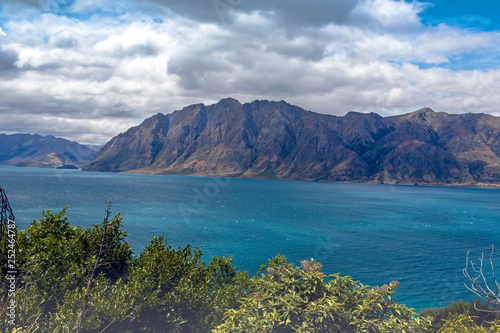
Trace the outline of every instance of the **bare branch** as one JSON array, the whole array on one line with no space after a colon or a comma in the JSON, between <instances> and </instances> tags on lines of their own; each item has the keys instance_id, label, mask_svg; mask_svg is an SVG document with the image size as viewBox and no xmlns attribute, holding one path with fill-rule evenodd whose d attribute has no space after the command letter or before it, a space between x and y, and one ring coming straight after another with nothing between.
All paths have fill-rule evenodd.
<instances>
[{"instance_id":1,"label":"bare branch","mask_svg":"<svg viewBox=\"0 0 500 333\"><path fill-rule=\"evenodd\" d=\"M492 272L493 279L495 286L495 292L494 294L498 295L499 293L498 283L495 277L495 272L492 258L494 250L494 246L492 243L492 250L490 254L490 265Z\"/></svg>"},{"instance_id":2,"label":"bare branch","mask_svg":"<svg viewBox=\"0 0 500 333\"><path fill-rule=\"evenodd\" d=\"M489 283L484 273L484 252L479 259L479 270L477 267L469 258L470 250L467 252L465 268L463 270L463 274L470 282L470 286L465 284L466 288L475 294L495 310L491 312L500 313L500 283L496 279L493 261L494 246L492 244L492 249L489 260L490 260L490 266L492 273L492 280L494 288L494 292L490 287L491 283ZM471 268L478 276L472 277L469 272L469 262ZM481 311L490 312L487 310L480 310L476 308L476 310Z\"/></svg>"},{"instance_id":3,"label":"bare branch","mask_svg":"<svg viewBox=\"0 0 500 333\"><path fill-rule=\"evenodd\" d=\"M104 332L104 331L110 327L116 320L117 319L112 319L114 320L110 322L104 329L99 332L100 333Z\"/></svg>"}]
</instances>

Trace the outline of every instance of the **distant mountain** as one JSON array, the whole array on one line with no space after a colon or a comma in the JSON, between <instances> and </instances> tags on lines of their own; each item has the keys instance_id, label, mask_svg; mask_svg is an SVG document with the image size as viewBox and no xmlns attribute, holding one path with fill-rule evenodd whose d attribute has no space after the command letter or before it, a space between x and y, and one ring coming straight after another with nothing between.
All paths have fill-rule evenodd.
<instances>
[{"instance_id":1,"label":"distant mountain","mask_svg":"<svg viewBox=\"0 0 500 333\"><path fill-rule=\"evenodd\" d=\"M105 145L97 145L83 144L83 146L95 151L97 152Z\"/></svg>"},{"instance_id":2,"label":"distant mountain","mask_svg":"<svg viewBox=\"0 0 500 333\"><path fill-rule=\"evenodd\" d=\"M51 136L45 136L26 134L14 134L12 135L0 134L0 164L5 164L21 166L36 167L58 168L59 167L70 168L71 166L80 168L89 163L97 155L97 151L68 140Z\"/></svg>"},{"instance_id":3,"label":"distant mountain","mask_svg":"<svg viewBox=\"0 0 500 333\"><path fill-rule=\"evenodd\" d=\"M83 169L91 171L134 172L168 174L339 181L354 181L411 184L500 184L500 118L482 114L457 114L437 113L427 108L403 115L385 118L375 113L366 114L351 112L341 117L310 112L284 102L256 101L244 105L233 99L225 99L213 105L195 104L167 115L159 113L147 119L141 124L115 137L102 148L96 158Z\"/></svg>"}]
</instances>

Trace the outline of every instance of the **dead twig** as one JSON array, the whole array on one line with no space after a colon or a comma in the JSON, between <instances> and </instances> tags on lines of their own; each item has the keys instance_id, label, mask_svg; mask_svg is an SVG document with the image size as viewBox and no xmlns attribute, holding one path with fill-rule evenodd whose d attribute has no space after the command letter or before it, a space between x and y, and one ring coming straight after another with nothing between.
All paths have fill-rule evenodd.
<instances>
[{"instance_id":1,"label":"dead twig","mask_svg":"<svg viewBox=\"0 0 500 333\"><path fill-rule=\"evenodd\" d=\"M493 244L489 259L490 267L492 274L492 278L489 283L485 274L484 267L484 252L479 259L479 269L469 257L470 249L467 253L465 267L463 271L464 276L470 281L470 285L464 284L466 288L475 294L494 310L492 311L484 310L480 310L475 307L477 311L500 313L500 284L496 279L493 258L494 247ZM472 277L469 272L469 266L475 274Z\"/></svg>"}]
</instances>

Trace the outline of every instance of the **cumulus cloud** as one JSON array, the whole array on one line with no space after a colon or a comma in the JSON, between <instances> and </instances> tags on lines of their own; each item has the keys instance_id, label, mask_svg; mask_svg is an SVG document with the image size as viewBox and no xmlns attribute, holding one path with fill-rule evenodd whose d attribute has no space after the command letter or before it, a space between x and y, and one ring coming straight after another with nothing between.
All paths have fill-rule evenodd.
<instances>
[{"instance_id":1,"label":"cumulus cloud","mask_svg":"<svg viewBox=\"0 0 500 333\"><path fill-rule=\"evenodd\" d=\"M5 1L7 5L32 7L40 9L45 8L49 5L49 0L13 0L11 1Z\"/></svg>"},{"instance_id":2,"label":"cumulus cloud","mask_svg":"<svg viewBox=\"0 0 500 333\"><path fill-rule=\"evenodd\" d=\"M428 4L416 1L409 2L403 1L369 0L364 0L357 4L357 5L350 14L350 23L359 26L365 26L366 28L380 32L381 29L395 33L406 33L414 31L422 27L418 14L428 6Z\"/></svg>"},{"instance_id":3,"label":"cumulus cloud","mask_svg":"<svg viewBox=\"0 0 500 333\"><path fill-rule=\"evenodd\" d=\"M157 112L167 113L193 103L211 103L228 96L247 102L257 99L285 100L314 111L341 115L351 110L392 115L428 106L440 111L457 112L483 112L495 114L500 94L500 69L494 67L483 69L450 69L448 65L463 57L495 52L500 40L499 32L474 32L442 24L434 27L424 26L418 16L427 4L418 1L368 0L253 1L245 0L190 1L150 0L114 0L104 3L95 0L55 1L24 0L5 5L0 13L7 36L0 36L0 112L1 117L0 132L15 131L57 135L89 143L103 144L113 136ZM21 8L30 15L25 17L9 13Z\"/></svg>"},{"instance_id":4,"label":"cumulus cloud","mask_svg":"<svg viewBox=\"0 0 500 333\"><path fill-rule=\"evenodd\" d=\"M180 15L205 22L219 23L233 20L232 14L237 13L241 13L250 14L254 12L258 12L271 18L278 23L294 29L301 26L321 26L335 22L340 23L345 22L350 13L361 0L338 0L334 1L314 0L310 1L294 0L281 1L277 0L217 0L213 1L197 0L187 1L165 0L141 0L141 1L153 3L163 6Z\"/></svg>"},{"instance_id":5,"label":"cumulus cloud","mask_svg":"<svg viewBox=\"0 0 500 333\"><path fill-rule=\"evenodd\" d=\"M14 51L8 50L3 50L1 46L0 47L0 71L3 72L12 72L16 71L16 68L15 63L17 60L17 56L18 56Z\"/></svg>"}]
</instances>

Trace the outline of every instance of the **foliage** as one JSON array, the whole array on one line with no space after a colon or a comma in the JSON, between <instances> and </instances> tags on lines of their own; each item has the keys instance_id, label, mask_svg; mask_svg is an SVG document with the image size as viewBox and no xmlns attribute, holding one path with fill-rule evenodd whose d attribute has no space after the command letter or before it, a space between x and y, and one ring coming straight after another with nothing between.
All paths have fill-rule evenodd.
<instances>
[{"instance_id":1,"label":"foliage","mask_svg":"<svg viewBox=\"0 0 500 333\"><path fill-rule=\"evenodd\" d=\"M201 259L202 251L190 247L173 249L163 237L155 238L138 257L134 257L129 244L125 242L126 232L121 230L122 220L119 216L87 229L72 226L66 219L66 208L57 215L45 210L41 219L32 223L25 231L20 231L17 236L19 276L24 278L17 281L16 301L19 311L17 332L75 332L81 314L83 332L208 332L221 322L225 311L240 306L238 301L246 292L249 275L245 272L237 272L232 263L232 258L215 257L206 265ZM7 303L1 302L0 311L5 311ZM83 313L82 306L86 300L87 305Z\"/></svg>"},{"instance_id":2,"label":"foliage","mask_svg":"<svg viewBox=\"0 0 500 333\"><path fill-rule=\"evenodd\" d=\"M352 280L349 276L341 277L337 274L332 276L331 280L325 283L325 276L321 271L321 264L313 261L301 261L301 267L295 267L282 256L278 256L268 262L267 273L263 273L252 279L250 295L242 300L241 308L227 311L224 324L218 326L214 332L364 332L424 332L429 323L426 319L417 319L412 309L396 303L392 296L397 286L396 282L379 288L370 288Z\"/></svg>"},{"instance_id":3,"label":"foliage","mask_svg":"<svg viewBox=\"0 0 500 333\"><path fill-rule=\"evenodd\" d=\"M126 285L121 278L113 284L101 275L94 284L90 294L90 300L89 309L84 316L82 326L85 332L100 332L106 330L112 331L116 329L119 324L129 317L129 313L133 305L132 298ZM63 300L55 313L51 314L51 326L49 332L57 331L66 332L75 332L79 317L81 307L84 301L85 291L84 286L67 292L66 293Z\"/></svg>"},{"instance_id":4,"label":"foliage","mask_svg":"<svg viewBox=\"0 0 500 333\"><path fill-rule=\"evenodd\" d=\"M130 291L135 296L135 305L132 311L130 325L135 331L154 332L209 332L215 322L219 323L225 310L238 304L237 301L244 292L247 281L247 273L237 273L232 264L232 258L213 258L207 268L201 258L202 254L199 249L192 250L190 246L176 249L168 245L163 237L154 237L151 243L143 251L131 270L128 280Z\"/></svg>"},{"instance_id":5,"label":"foliage","mask_svg":"<svg viewBox=\"0 0 500 333\"><path fill-rule=\"evenodd\" d=\"M77 331L80 318L82 332L131 332L261 332L368 332L500 332L500 323L494 321L494 314L474 310L489 308L479 304L456 302L446 308L423 310L418 317L412 309L396 302L394 295L398 286L397 282L377 287L364 286L350 277L337 274L327 277L321 271L321 264L312 260L302 262L298 268L279 255L262 266L258 275L250 279L247 272L238 272L232 262L232 258L214 257L205 265L199 248L172 248L163 236L154 238L138 256L134 256L121 228L123 223L119 215L86 229L69 225L65 209L56 214L44 210L41 220L32 223L25 231L19 231L16 235L18 276L23 277L16 282L16 302L18 306L18 326L13 332L69 333ZM0 313L5 313L7 303L2 299Z\"/></svg>"},{"instance_id":6,"label":"foliage","mask_svg":"<svg viewBox=\"0 0 500 333\"><path fill-rule=\"evenodd\" d=\"M66 208L58 214L53 214L49 211L44 211L42 219L33 222L27 230L19 232L17 241L18 249L18 262L20 274L23 278L18 281L17 303L20 304L22 326L30 326L36 321L42 331L52 326L51 316L60 306L68 292L72 292L84 285L89 277L89 273L93 269L101 241L103 224L96 224L87 230L77 227L71 226L66 219ZM118 214L109 225L108 232L110 236L106 244L108 250L105 255L105 259L110 264L100 270L103 277L114 281L126 274L126 269L132 259L132 251L128 243L124 241L126 234L121 229L122 220Z\"/></svg>"},{"instance_id":7,"label":"foliage","mask_svg":"<svg viewBox=\"0 0 500 333\"><path fill-rule=\"evenodd\" d=\"M429 332L438 332L444 325L446 321L455 320L459 315L466 314L473 320L474 324L479 326L487 323L488 322L493 322L496 318L496 314L491 312L491 309L486 305L479 303L479 299L469 303L462 301L455 301L446 307L434 309L423 309L419 312L419 316L431 318L432 326Z\"/></svg>"},{"instance_id":8,"label":"foliage","mask_svg":"<svg viewBox=\"0 0 500 333\"><path fill-rule=\"evenodd\" d=\"M475 324L475 317L471 316L466 312L466 313L452 315L449 319L445 320L443 326L439 329L438 333L453 333L457 332L462 333L496 333L500 332L500 322L497 321L493 322L487 322L485 326Z\"/></svg>"}]
</instances>

